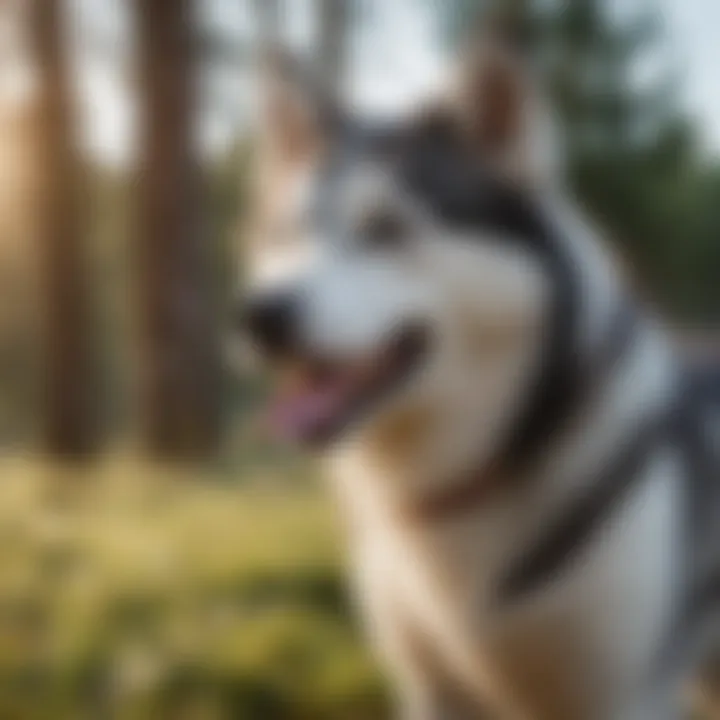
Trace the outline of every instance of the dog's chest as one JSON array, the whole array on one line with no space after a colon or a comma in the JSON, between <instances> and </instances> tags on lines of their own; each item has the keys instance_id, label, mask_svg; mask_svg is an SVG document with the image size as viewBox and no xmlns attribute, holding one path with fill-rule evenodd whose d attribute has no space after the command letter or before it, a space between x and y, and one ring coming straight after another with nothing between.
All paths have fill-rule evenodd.
<instances>
[{"instance_id":1,"label":"dog's chest","mask_svg":"<svg viewBox=\"0 0 720 720\"><path fill-rule=\"evenodd\" d=\"M593 718L626 701L627 689L636 685L669 621L675 567L665 559L672 558L677 537L673 531L677 503L675 482L659 480L648 484L633 498L603 535L561 579L553 580L536 596L509 607L495 601L494 593L498 576L517 551L518 528L512 517L499 515L483 523L458 524L427 534L411 533L379 514L360 514L355 542L356 573L369 622L380 645L390 645L391 662L431 666L419 670L433 674L437 668L479 697L501 706L532 708L534 719ZM662 475L662 466L652 471Z\"/></svg>"}]
</instances>

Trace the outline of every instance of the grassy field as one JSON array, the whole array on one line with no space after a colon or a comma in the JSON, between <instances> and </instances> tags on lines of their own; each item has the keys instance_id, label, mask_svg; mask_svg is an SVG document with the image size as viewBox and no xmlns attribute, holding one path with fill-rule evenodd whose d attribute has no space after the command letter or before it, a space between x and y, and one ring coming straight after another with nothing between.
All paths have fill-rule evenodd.
<instances>
[{"instance_id":1,"label":"grassy field","mask_svg":"<svg viewBox=\"0 0 720 720\"><path fill-rule=\"evenodd\" d=\"M382 684L356 636L343 588L338 537L321 493L305 485L292 490L271 483L240 485L117 463L93 471L66 473L24 462L4 462L0 498L0 719L141 718L363 720L387 715Z\"/></svg>"},{"instance_id":2,"label":"grassy field","mask_svg":"<svg viewBox=\"0 0 720 720\"><path fill-rule=\"evenodd\" d=\"M313 483L301 477L293 487L270 476L232 483L219 474L171 472L115 461L95 470L64 472L29 461L0 461L0 720L381 720L389 717L386 692L356 630L344 588L341 544L331 509ZM711 708L693 719L711 720L720 714Z\"/></svg>"}]
</instances>

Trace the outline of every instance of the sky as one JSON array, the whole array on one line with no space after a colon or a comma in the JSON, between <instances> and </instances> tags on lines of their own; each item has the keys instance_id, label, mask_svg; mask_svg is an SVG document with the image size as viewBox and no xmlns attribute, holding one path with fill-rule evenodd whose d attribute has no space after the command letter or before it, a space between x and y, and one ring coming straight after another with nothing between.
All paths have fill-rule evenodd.
<instances>
[{"instance_id":1,"label":"sky","mask_svg":"<svg viewBox=\"0 0 720 720\"><path fill-rule=\"evenodd\" d=\"M102 161L114 165L126 164L131 157L134 122L133 95L127 61L132 52L127 43L130 25L127 0L73 0L75 11L71 30L75 33L80 86L82 136L89 151ZM430 90L442 75L442 60L434 34L431 15L424 0L370 0L371 20L381 32L361 34L354 44L355 76L351 86L352 98L366 110L386 111L404 107ZM623 10L642 2L661 8L669 38L670 66L681 70L682 103L697 119L708 151L720 156L720 0L614 0ZM221 97L223 111L205 109L202 120L202 145L207 151L218 152L236 135L239 119L247 116L248 80L231 68L203 76L204 106L216 108ZM201 0L202 14L206 26L229 37L252 34L252 20L248 0ZM287 0L289 41L301 46L313 36L311 0ZM91 45L87 39L93 35L99 37Z\"/></svg>"},{"instance_id":2,"label":"sky","mask_svg":"<svg viewBox=\"0 0 720 720\"><path fill-rule=\"evenodd\" d=\"M665 20L673 41L677 46L678 61L684 66L683 99L689 109L699 118L702 131L708 145L715 154L720 154L720 0L660 0Z\"/></svg>"}]
</instances>

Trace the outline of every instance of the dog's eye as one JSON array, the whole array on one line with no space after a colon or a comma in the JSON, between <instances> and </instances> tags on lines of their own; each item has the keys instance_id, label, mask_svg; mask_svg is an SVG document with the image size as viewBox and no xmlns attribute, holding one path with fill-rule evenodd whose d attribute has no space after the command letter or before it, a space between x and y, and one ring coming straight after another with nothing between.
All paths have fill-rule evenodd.
<instances>
[{"instance_id":1,"label":"dog's eye","mask_svg":"<svg viewBox=\"0 0 720 720\"><path fill-rule=\"evenodd\" d=\"M365 244L374 247L393 247L402 244L408 235L408 229L406 220L396 213L389 211L380 211L366 218L361 225L360 234Z\"/></svg>"}]
</instances>

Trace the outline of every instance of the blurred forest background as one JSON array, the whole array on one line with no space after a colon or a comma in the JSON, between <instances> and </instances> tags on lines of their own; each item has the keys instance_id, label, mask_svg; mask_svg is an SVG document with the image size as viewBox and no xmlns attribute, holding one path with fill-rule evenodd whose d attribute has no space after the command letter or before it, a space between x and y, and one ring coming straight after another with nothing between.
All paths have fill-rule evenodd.
<instances>
[{"instance_id":1,"label":"blurred forest background","mask_svg":"<svg viewBox=\"0 0 720 720\"><path fill-rule=\"evenodd\" d=\"M358 637L343 589L340 546L331 516L308 463L259 442L247 420L264 386L261 377L231 377L225 361L229 311L239 275L242 220L252 151L253 71L261 47L278 40L298 46L316 61L327 82L363 103L357 65L375 62L380 71L364 85L384 82L379 36L388 33L388 0L9 0L0 7L0 470L0 718L231 718L360 720L387 716L386 692ZM698 124L679 99L683 81L673 48L673 34L657 4L604 0L507 0L502 6L525 28L559 115L573 192L629 263L639 288L661 308L673 327L697 329L710 338L720 319L720 159L708 151ZM475 0L401 0L408 21L423 17L421 40L440 56L456 47L486 2ZM104 153L91 141L128 112L135 120L132 149L122 151L106 132ZM87 94L101 67L127 92L129 108ZM390 100L410 82L402 74L383 89ZM417 50L407 43L408 67Z\"/></svg>"}]
</instances>

